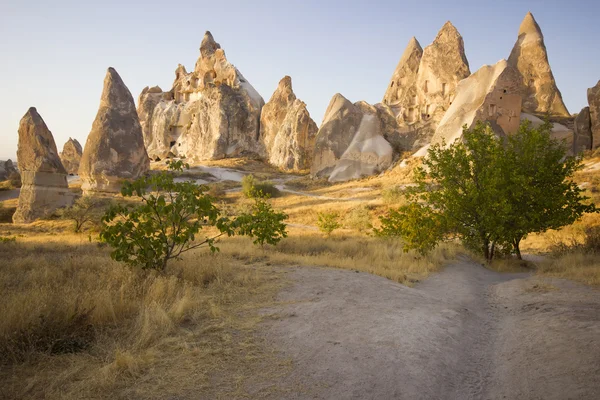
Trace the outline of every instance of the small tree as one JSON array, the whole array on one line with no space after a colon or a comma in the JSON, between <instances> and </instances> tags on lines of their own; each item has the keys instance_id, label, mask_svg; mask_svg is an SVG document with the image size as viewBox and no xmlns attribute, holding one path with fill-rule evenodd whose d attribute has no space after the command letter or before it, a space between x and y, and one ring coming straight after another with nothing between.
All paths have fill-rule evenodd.
<instances>
[{"instance_id":1,"label":"small tree","mask_svg":"<svg viewBox=\"0 0 600 400\"><path fill-rule=\"evenodd\" d=\"M385 216L380 217L381 223L381 228L373 230L377 236L384 237L402 237L404 244L403 251L415 250L423 256L435 248L440 239L445 233L444 220L428 206L416 202L412 202L399 208L398 210L392 210Z\"/></svg>"},{"instance_id":2,"label":"small tree","mask_svg":"<svg viewBox=\"0 0 600 400\"><path fill-rule=\"evenodd\" d=\"M64 219L71 220L74 222L74 233L80 233L83 228L86 224L95 224L100 222L102 215L102 207L101 209L102 202L98 199L88 196L79 197L72 206L59 210L59 216Z\"/></svg>"},{"instance_id":3,"label":"small tree","mask_svg":"<svg viewBox=\"0 0 600 400\"><path fill-rule=\"evenodd\" d=\"M276 244L287 234L284 222L287 217L284 213L276 212L263 200L257 200L250 213L243 214L233 219L222 216L220 210L213 204L213 200L209 195L204 193L205 188L192 182L175 182L172 172L181 171L188 166L181 161L169 162L170 171L165 171L124 184L121 193L125 197L140 196L142 203L132 209L119 205L112 206L102 219L104 224L100 237L114 248L111 255L114 259L145 268L164 270L169 260L179 258L182 253L206 245L213 251L218 251L214 241L224 235L231 236L237 234L246 235L255 238L255 243L265 243ZM195 237L204 226L216 227L218 233L198 241Z\"/></svg>"},{"instance_id":4,"label":"small tree","mask_svg":"<svg viewBox=\"0 0 600 400\"><path fill-rule=\"evenodd\" d=\"M339 214L335 212L318 212L318 219L317 224L321 232L328 236L336 229L340 228L341 226L339 222Z\"/></svg>"}]
</instances>

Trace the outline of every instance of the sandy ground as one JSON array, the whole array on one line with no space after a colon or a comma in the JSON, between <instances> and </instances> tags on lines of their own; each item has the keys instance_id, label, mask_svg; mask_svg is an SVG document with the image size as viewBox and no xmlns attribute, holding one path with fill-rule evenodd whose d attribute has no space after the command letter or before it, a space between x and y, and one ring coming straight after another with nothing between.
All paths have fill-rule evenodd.
<instances>
[{"instance_id":1,"label":"sandy ground","mask_svg":"<svg viewBox=\"0 0 600 400\"><path fill-rule=\"evenodd\" d=\"M563 281L542 279L524 274L500 274L463 259L412 288L372 275L344 270L304 267L290 269L289 276L294 283L280 294L281 306L263 311L275 317L264 325L264 337L292 364L291 372L273 382L248 387L250 398L302 399L600 399L600 291Z\"/></svg>"},{"instance_id":2,"label":"sandy ground","mask_svg":"<svg viewBox=\"0 0 600 400\"><path fill-rule=\"evenodd\" d=\"M0 191L0 201L2 201L14 199L19 197L20 189L13 189L9 190L6 190Z\"/></svg>"}]
</instances>

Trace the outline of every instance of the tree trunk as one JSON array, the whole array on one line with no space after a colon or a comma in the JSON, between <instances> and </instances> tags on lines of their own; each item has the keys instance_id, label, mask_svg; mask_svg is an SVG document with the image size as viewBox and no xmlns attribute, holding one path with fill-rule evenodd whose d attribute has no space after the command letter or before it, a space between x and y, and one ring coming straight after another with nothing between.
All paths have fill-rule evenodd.
<instances>
[{"instance_id":1,"label":"tree trunk","mask_svg":"<svg viewBox=\"0 0 600 400\"><path fill-rule=\"evenodd\" d=\"M489 241L485 240L483 240L483 244L482 248L486 261L490 261L491 260L490 255Z\"/></svg>"},{"instance_id":2,"label":"tree trunk","mask_svg":"<svg viewBox=\"0 0 600 400\"><path fill-rule=\"evenodd\" d=\"M491 245L490 257L490 261L493 260L495 253L495 242L492 242Z\"/></svg>"},{"instance_id":3,"label":"tree trunk","mask_svg":"<svg viewBox=\"0 0 600 400\"><path fill-rule=\"evenodd\" d=\"M514 246L515 254L516 254L518 259L521 260L522 260L522 256L520 250L520 240L522 239L518 238L520 239L515 239L513 244Z\"/></svg>"}]
</instances>

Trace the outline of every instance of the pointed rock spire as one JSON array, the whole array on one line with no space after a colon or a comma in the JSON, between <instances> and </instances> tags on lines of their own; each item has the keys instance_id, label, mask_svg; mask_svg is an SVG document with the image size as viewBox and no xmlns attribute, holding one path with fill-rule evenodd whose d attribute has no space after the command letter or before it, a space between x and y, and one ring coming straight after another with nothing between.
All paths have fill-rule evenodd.
<instances>
[{"instance_id":1,"label":"pointed rock spire","mask_svg":"<svg viewBox=\"0 0 600 400\"><path fill-rule=\"evenodd\" d=\"M35 108L31 107L20 121L18 132L19 136L17 156L22 182L17 210L13 216L13 223L28 223L49 214L59 207L70 205L74 199L69 193L65 170L60 160L55 142L52 134Z\"/></svg>"},{"instance_id":2,"label":"pointed rock spire","mask_svg":"<svg viewBox=\"0 0 600 400\"><path fill-rule=\"evenodd\" d=\"M549 63L543 36L540 28L532 14L529 11L520 25L518 38L509 56L508 63L519 71L522 77L522 84L527 88L523 103L523 112L535 114L550 114L551 116L566 117L570 116L554 79Z\"/></svg>"},{"instance_id":3,"label":"pointed rock spire","mask_svg":"<svg viewBox=\"0 0 600 400\"><path fill-rule=\"evenodd\" d=\"M394 72L383 99L383 103L392 106L398 104L406 103L409 96L413 96L417 93L410 93L414 92L417 75L421 58L423 54L423 50L420 44L415 37L412 37L409 42Z\"/></svg>"},{"instance_id":4,"label":"pointed rock spire","mask_svg":"<svg viewBox=\"0 0 600 400\"><path fill-rule=\"evenodd\" d=\"M64 145L60 156L62 163L66 170L67 174L77 174L82 154L82 147L80 143L75 139L70 138Z\"/></svg>"},{"instance_id":5,"label":"pointed rock spire","mask_svg":"<svg viewBox=\"0 0 600 400\"><path fill-rule=\"evenodd\" d=\"M310 166L317 130L317 126L310 116L305 103L298 99L293 91L291 77L286 76L280 80L277 88L269 101L262 109L260 123L260 136L266 149L270 163L283 169L294 170L308 169Z\"/></svg>"},{"instance_id":6,"label":"pointed rock spire","mask_svg":"<svg viewBox=\"0 0 600 400\"><path fill-rule=\"evenodd\" d=\"M146 173L149 169L149 159L144 146L142 131L132 95L117 72L113 68L109 68L106 75L98 112L85 146L80 165L80 173L83 183L81 188L85 191L114 192L120 191L120 180L125 179L135 179Z\"/></svg>"}]
</instances>

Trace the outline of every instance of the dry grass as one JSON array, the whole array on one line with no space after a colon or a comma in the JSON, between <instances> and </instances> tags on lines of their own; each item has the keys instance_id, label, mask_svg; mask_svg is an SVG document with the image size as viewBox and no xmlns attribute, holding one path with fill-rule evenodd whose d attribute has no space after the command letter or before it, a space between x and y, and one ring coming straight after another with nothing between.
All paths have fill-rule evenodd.
<instances>
[{"instance_id":1,"label":"dry grass","mask_svg":"<svg viewBox=\"0 0 600 400\"><path fill-rule=\"evenodd\" d=\"M146 273L125 267L111 260L106 249L88 241L87 237L67 234L58 221L52 236L35 232L35 225L24 238L22 226L16 242L0 243L0 284L3 300L0 304L0 398L164 398L190 392L193 398L239 397L244 395L244 385L250 377L255 381L277 372L279 359L267 363L271 352L254 333L260 318L257 310L271 304L282 283L278 271L263 264L237 260L226 254L209 255L204 251L194 252L182 261L174 263L165 274ZM2 235L15 232L14 226L1 225Z\"/></svg>"},{"instance_id":2,"label":"dry grass","mask_svg":"<svg viewBox=\"0 0 600 400\"><path fill-rule=\"evenodd\" d=\"M600 286L600 255L595 253L585 253L577 250L577 252L569 253L553 258L549 258L537 263L538 271L541 275L554 277L572 280L589 285L596 286Z\"/></svg>"},{"instance_id":3,"label":"dry grass","mask_svg":"<svg viewBox=\"0 0 600 400\"><path fill-rule=\"evenodd\" d=\"M400 283L410 285L441 269L446 262L454 259L461 250L456 244L442 244L428 256L422 257L412 252L404 253L401 242L395 238L389 240L364 236L349 232L335 233L328 237L318 233L295 230L291 230L289 237L281 241L276 247L266 246L263 249L251 246L249 238L236 238L225 243L221 246L222 253L231 255L236 258L265 259L272 263L311 266L322 266L347 269L370 273L384 277Z\"/></svg>"}]
</instances>

